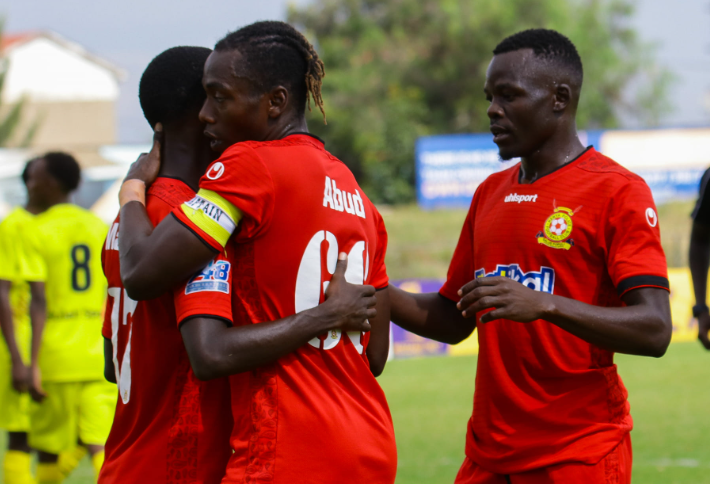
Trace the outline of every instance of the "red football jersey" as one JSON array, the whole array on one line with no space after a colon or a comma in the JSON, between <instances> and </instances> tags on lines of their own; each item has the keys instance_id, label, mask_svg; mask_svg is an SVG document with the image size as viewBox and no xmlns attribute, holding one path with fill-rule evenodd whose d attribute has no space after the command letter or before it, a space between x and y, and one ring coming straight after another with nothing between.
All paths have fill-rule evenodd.
<instances>
[{"instance_id":1,"label":"red football jersey","mask_svg":"<svg viewBox=\"0 0 710 484\"><path fill-rule=\"evenodd\" d=\"M448 278L440 293L453 301L459 301L458 289L476 277L507 276L533 289L604 307L622 307L621 295L632 289L647 286L668 289L667 271L654 202L645 181L589 147L580 157L530 184L519 184L520 164L489 177L476 191L449 269ZM468 424L466 455L485 469L502 475L568 462L597 463L615 447L633 427L626 391L613 360L613 353L597 347L542 319L529 323L500 320L478 325L479 348L473 415Z\"/></svg>"},{"instance_id":2,"label":"red football jersey","mask_svg":"<svg viewBox=\"0 0 710 484\"><path fill-rule=\"evenodd\" d=\"M384 263L386 232L380 215L361 190L348 168L325 150L322 142L308 134L295 134L278 141L237 143L231 147L206 171L196 197L172 213L210 245L220 250L234 231L229 247L234 253L233 320L247 324L276 320L310 308L323 302L325 288L335 268L338 252L349 252L346 279L350 282L384 288L389 284ZM394 483L397 461L393 427L385 396L369 368L365 352L370 334L331 332L273 363L231 379L234 425L232 445L235 452L229 464L225 482L322 483L349 482Z\"/></svg>"},{"instance_id":3,"label":"red football jersey","mask_svg":"<svg viewBox=\"0 0 710 484\"><path fill-rule=\"evenodd\" d=\"M192 371L177 324L175 304L188 308L182 311L181 317L200 314L212 315L231 321L231 309L210 307L204 292L188 292L184 284L173 292L152 300L135 302L128 297L121 283L118 246L119 217L109 231L102 255L102 261L109 288L109 295L102 335L112 341L119 396L114 421L105 448L105 461L98 480L100 484L120 483L215 484L221 481L231 454L229 443L229 428L231 424L229 382L226 378L205 382L197 380ZM147 193L147 211L154 225L158 223L175 207L194 196L194 191L181 181L168 178L158 178Z\"/></svg>"}]
</instances>

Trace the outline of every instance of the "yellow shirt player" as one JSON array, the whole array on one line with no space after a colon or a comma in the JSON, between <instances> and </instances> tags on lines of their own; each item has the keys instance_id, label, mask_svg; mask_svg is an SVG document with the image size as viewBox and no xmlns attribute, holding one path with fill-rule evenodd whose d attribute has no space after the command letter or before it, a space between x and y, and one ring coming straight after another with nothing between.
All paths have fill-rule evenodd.
<instances>
[{"instance_id":1,"label":"yellow shirt player","mask_svg":"<svg viewBox=\"0 0 710 484\"><path fill-rule=\"evenodd\" d=\"M27 183L28 192L42 199L47 209L25 228L23 235L27 257L26 273L29 280L43 283L46 300L46 322L39 318L32 318L31 376L29 390L35 402L31 407L29 444L40 453L37 475L40 484L58 483L65 477L58 464L58 455L75 447L78 441L91 454L97 477L103 460L103 448L111 426L116 403L115 387L104 380L103 372L103 339L101 335L102 315L106 294L106 282L102 272L100 255L107 231L105 224L93 214L68 202L69 195L79 184L80 168L72 156L62 153L48 153L31 165Z\"/></svg>"},{"instance_id":2,"label":"yellow shirt player","mask_svg":"<svg viewBox=\"0 0 710 484\"><path fill-rule=\"evenodd\" d=\"M17 206L0 224L0 323L3 338L0 342L0 428L8 431L8 448L4 458L3 467L4 483L9 484L31 484L35 482L32 475L30 450L27 434L30 426L29 417L29 396L26 392L29 373L30 351L30 322L29 317L30 289L22 270L23 248L18 239L18 235L26 224L30 223L39 209L32 199L29 199L26 208ZM27 170L33 159L27 164L22 179L26 181Z\"/></svg>"}]
</instances>

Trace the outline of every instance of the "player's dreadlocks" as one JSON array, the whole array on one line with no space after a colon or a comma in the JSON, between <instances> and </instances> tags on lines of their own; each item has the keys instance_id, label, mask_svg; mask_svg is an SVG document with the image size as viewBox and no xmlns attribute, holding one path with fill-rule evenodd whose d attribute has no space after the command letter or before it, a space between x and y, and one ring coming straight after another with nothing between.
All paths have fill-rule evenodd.
<instances>
[{"instance_id":1,"label":"player's dreadlocks","mask_svg":"<svg viewBox=\"0 0 710 484\"><path fill-rule=\"evenodd\" d=\"M569 69L581 86L583 77L583 68L581 59L575 46L568 38L556 31L545 29L529 29L509 36L499 43L493 51L494 55L515 51L528 48L533 50L535 56L554 62Z\"/></svg>"},{"instance_id":2,"label":"player's dreadlocks","mask_svg":"<svg viewBox=\"0 0 710 484\"><path fill-rule=\"evenodd\" d=\"M139 101L145 117L152 128L159 122L164 124L176 120L189 113L194 109L199 109L206 97L202 84L202 77L205 62L212 50L202 47L181 46L168 49L154 58L146 68L141 78L139 86Z\"/></svg>"},{"instance_id":3,"label":"player's dreadlocks","mask_svg":"<svg viewBox=\"0 0 710 484\"><path fill-rule=\"evenodd\" d=\"M322 80L325 75L324 65L311 43L291 25L278 21L262 21L249 25L227 35L215 45L215 51L239 50L243 57L243 65L234 66L236 75L247 78L263 93L279 85L285 85L295 98L298 114L304 115L306 104L311 111L310 96L323 115L324 123L326 119L321 92Z\"/></svg>"},{"instance_id":4,"label":"player's dreadlocks","mask_svg":"<svg viewBox=\"0 0 710 484\"><path fill-rule=\"evenodd\" d=\"M69 154L61 152L50 152L45 154L41 157L45 162L47 171L53 178L59 182L63 192L68 194L76 189L80 183L81 175L81 170L79 165L75 158Z\"/></svg>"}]
</instances>

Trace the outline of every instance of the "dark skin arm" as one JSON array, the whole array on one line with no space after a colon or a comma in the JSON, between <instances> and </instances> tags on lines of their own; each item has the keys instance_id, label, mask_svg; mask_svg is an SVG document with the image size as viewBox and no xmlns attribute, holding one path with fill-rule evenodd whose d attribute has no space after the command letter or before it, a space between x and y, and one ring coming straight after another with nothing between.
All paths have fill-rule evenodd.
<instances>
[{"instance_id":1,"label":"dark skin arm","mask_svg":"<svg viewBox=\"0 0 710 484\"><path fill-rule=\"evenodd\" d=\"M217 252L202 241L192 232L180 223L172 216L165 217L158 226L154 227L148 216L145 206L139 202L133 201L122 206L120 213L122 226L131 228L119 231L119 247L120 269L122 281L129 297L137 301L155 298L169 290L178 282L184 280L203 268L214 258ZM156 179L160 168L160 146L161 130L156 130L151 152L142 154L129 170L125 180L142 180L147 187Z\"/></svg>"},{"instance_id":2,"label":"dark skin arm","mask_svg":"<svg viewBox=\"0 0 710 484\"><path fill-rule=\"evenodd\" d=\"M115 369L113 361L113 350L112 341L109 339L104 337L104 376L106 380L112 383L116 384L116 378Z\"/></svg>"},{"instance_id":3,"label":"dark skin arm","mask_svg":"<svg viewBox=\"0 0 710 484\"><path fill-rule=\"evenodd\" d=\"M31 353L31 365L29 387L29 393L34 401L41 402L46 396L41 383L41 374L38 362L43 333L47 317L46 310L45 285L43 282L30 282L31 301L30 302L30 316L32 332Z\"/></svg>"},{"instance_id":4,"label":"dark skin arm","mask_svg":"<svg viewBox=\"0 0 710 484\"><path fill-rule=\"evenodd\" d=\"M478 312L493 309L480 317L481 325L502 318L522 323L526 323L541 319L549 322L590 343L607 350L620 353L657 357L663 356L670 342L672 330L669 295L665 289L646 287L638 288L627 292L622 298L627 307L598 307L567 298L533 290L506 277L485 277L469 282L459 291L462 298L458 305L465 317L475 319Z\"/></svg>"},{"instance_id":5,"label":"dark skin arm","mask_svg":"<svg viewBox=\"0 0 710 484\"><path fill-rule=\"evenodd\" d=\"M10 281L0 280L0 327L11 358L11 373L13 389L18 392L23 392L27 391L27 382L29 378L29 368L23 361L16 340L14 326L14 320L10 302L10 289L12 284Z\"/></svg>"},{"instance_id":6,"label":"dark skin arm","mask_svg":"<svg viewBox=\"0 0 710 484\"><path fill-rule=\"evenodd\" d=\"M706 303L708 269L710 265L710 227L701 223L694 222L692 228L690 240L689 258L689 262L696 304L701 305ZM698 338L705 349L710 350L710 340L707 335L710 330L710 314L707 310L698 314Z\"/></svg>"},{"instance_id":7,"label":"dark skin arm","mask_svg":"<svg viewBox=\"0 0 710 484\"><path fill-rule=\"evenodd\" d=\"M371 325L370 338L366 352L372 374L376 377L381 375L384 370L389 354L390 327L391 309L390 288L388 287L375 292L376 302L376 315L368 320Z\"/></svg>"},{"instance_id":8,"label":"dark skin arm","mask_svg":"<svg viewBox=\"0 0 710 484\"><path fill-rule=\"evenodd\" d=\"M137 301L155 298L172 288L176 282L186 279L206 266L215 256L217 252L203 243L197 236L171 216L166 217L154 228L143 205L138 202L130 202L121 209L120 214L122 227L130 227L130 230L119 230L119 245L120 267L122 281L129 297Z\"/></svg>"},{"instance_id":9,"label":"dark skin arm","mask_svg":"<svg viewBox=\"0 0 710 484\"><path fill-rule=\"evenodd\" d=\"M377 316L375 289L371 286L358 286L346 283L344 277L347 261L344 253L339 256L335 272L326 292L326 301L316 307L283 319L238 327L226 327L223 321L207 318L193 318L184 322L180 328L184 343L195 375L203 381L243 372L271 363L306 344L312 339L331 330L352 331L370 331L370 325L366 320Z\"/></svg>"},{"instance_id":10,"label":"dark skin arm","mask_svg":"<svg viewBox=\"0 0 710 484\"><path fill-rule=\"evenodd\" d=\"M457 308L456 303L436 293L415 294L404 291L394 286L390 286L391 309L392 321L406 330L423 337L450 344L456 344L464 340L472 333L476 326L475 319L466 319Z\"/></svg>"}]
</instances>

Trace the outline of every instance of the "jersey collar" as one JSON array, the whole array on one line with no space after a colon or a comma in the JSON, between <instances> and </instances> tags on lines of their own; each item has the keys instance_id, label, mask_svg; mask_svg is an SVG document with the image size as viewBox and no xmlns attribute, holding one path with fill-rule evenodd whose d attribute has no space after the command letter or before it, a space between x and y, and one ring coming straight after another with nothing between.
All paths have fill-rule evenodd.
<instances>
[{"instance_id":1,"label":"jersey collar","mask_svg":"<svg viewBox=\"0 0 710 484\"><path fill-rule=\"evenodd\" d=\"M531 183L525 185L534 185L544 179L546 179L552 175L557 173L561 170L574 164L578 161L582 160L596 151L592 145L588 145L583 152L573 159L558 167L543 176L538 178ZM523 185L519 182L522 174L521 168L523 164L519 163L517 172L515 176L515 180L516 184Z\"/></svg>"}]
</instances>

